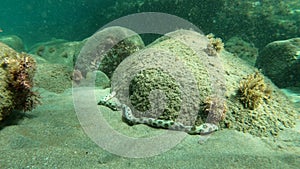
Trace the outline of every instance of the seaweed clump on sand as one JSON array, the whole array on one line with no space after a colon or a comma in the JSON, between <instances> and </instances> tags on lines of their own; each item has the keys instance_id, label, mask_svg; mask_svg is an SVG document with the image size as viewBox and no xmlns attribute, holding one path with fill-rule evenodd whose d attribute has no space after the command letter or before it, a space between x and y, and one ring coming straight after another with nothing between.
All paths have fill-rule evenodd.
<instances>
[{"instance_id":1,"label":"seaweed clump on sand","mask_svg":"<svg viewBox=\"0 0 300 169\"><path fill-rule=\"evenodd\" d=\"M32 90L33 86L33 78L36 68L36 64L33 58L28 55L29 54L23 53L18 53L6 45L0 42L0 80L1 78L0 93L1 100L0 107L0 121L11 114L14 110L29 111L35 108L38 103L39 105L39 97L38 93L37 93Z\"/></svg>"},{"instance_id":2,"label":"seaweed clump on sand","mask_svg":"<svg viewBox=\"0 0 300 169\"><path fill-rule=\"evenodd\" d=\"M270 97L271 91L264 81L264 77L257 71L253 74L251 74L247 76L247 77L240 81L239 88L240 100L243 104L245 108L249 108L249 109L253 110L259 106L263 101L263 99L267 99Z\"/></svg>"}]
</instances>

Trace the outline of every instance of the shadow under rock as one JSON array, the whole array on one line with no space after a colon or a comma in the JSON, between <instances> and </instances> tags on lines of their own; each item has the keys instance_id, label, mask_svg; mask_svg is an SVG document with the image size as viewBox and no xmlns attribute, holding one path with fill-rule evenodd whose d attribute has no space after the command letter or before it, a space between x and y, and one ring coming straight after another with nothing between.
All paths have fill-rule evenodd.
<instances>
[{"instance_id":1,"label":"shadow under rock","mask_svg":"<svg viewBox=\"0 0 300 169\"><path fill-rule=\"evenodd\" d=\"M10 115L6 116L5 119L3 119L0 123L0 130L4 129L7 126L18 125L20 121L21 121L25 118L29 118L30 119L36 117L35 115L29 114L25 112L21 111L14 110Z\"/></svg>"}]
</instances>

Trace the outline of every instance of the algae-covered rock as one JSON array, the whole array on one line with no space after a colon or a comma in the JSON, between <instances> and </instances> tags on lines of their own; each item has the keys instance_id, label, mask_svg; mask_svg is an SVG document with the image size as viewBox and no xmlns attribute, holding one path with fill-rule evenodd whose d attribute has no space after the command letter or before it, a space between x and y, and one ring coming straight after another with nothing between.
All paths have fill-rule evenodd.
<instances>
[{"instance_id":1,"label":"algae-covered rock","mask_svg":"<svg viewBox=\"0 0 300 169\"><path fill-rule=\"evenodd\" d=\"M161 114L158 118L168 120L175 120L178 116L180 109L181 97L179 84L176 83L176 79L159 69L146 69L138 73L132 80L129 87L131 104L132 103L138 111L145 111L150 110L152 106L149 99L152 89L160 90L164 93L167 100L168 104Z\"/></svg>"},{"instance_id":2,"label":"algae-covered rock","mask_svg":"<svg viewBox=\"0 0 300 169\"><path fill-rule=\"evenodd\" d=\"M269 78L260 74L257 76L257 71L253 66L249 65L242 60L228 53L221 58L226 74L225 76L227 81L226 86L227 91L226 95L227 101L227 111L225 120L221 122L221 127L233 129L257 136L272 137L277 136L281 130L285 130L287 128L291 128L295 126L297 115L297 110L285 95L281 91L277 86L273 84ZM259 100L254 103L258 106L252 109L251 93L255 87L260 91L253 96L258 96ZM248 97L250 102L246 102L247 99L241 99L241 95L240 90L243 85L241 84L247 84L246 87L249 92L249 96L245 95L243 97ZM248 107L244 105L248 103Z\"/></svg>"},{"instance_id":3,"label":"algae-covered rock","mask_svg":"<svg viewBox=\"0 0 300 169\"><path fill-rule=\"evenodd\" d=\"M0 42L1 42L7 45L12 48L18 52L21 52L25 50L25 47L23 42L21 38L15 35L8 35L4 36L1 36L0 38Z\"/></svg>"},{"instance_id":4,"label":"algae-covered rock","mask_svg":"<svg viewBox=\"0 0 300 169\"><path fill-rule=\"evenodd\" d=\"M254 66L255 64L256 59L258 55L258 50L259 49L255 48L254 44L249 43L244 40L241 38L235 36L231 38L225 43L226 50L236 55L249 63L249 64Z\"/></svg>"},{"instance_id":5,"label":"algae-covered rock","mask_svg":"<svg viewBox=\"0 0 300 169\"><path fill-rule=\"evenodd\" d=\"M207 36L192 31L180 30L172 32L163 37L158 39L146 48L130 56L122 62L117 68L112 78L112 90L116 92L118 98L132 109L135 117L148 117L168 120L172 119L185 125L191 125L200 124L206 121L207 112L204 112L206 101L209 97L224 97L224 90L223 86L225 81L222 77L222 73L219 74L215 72L215 68L219 68L218 59L216 56L209 56L208 53L216 53L208 50L215 50L214 48L206 49L212 45ZM220 107L223 108L222 98L220 100ZM220 73L223 70L219 69Z\"/></svg>"},{"instance_id":6,"label":"algae-covered rock","mask_svg":"<svg viewBox=\"0 0 300 169\"><path fill-rule=\"evenodd\" d=\"M30 54L35 54L33 55L39 56L51 63L60 64L62 64L71 67L72 69L74 65L74 61L76 58L85 42L85 40L81 41L69 42L65 40L61 39L55 39L48 42L44 42L38 43L31 47L29 51Z\"/></svg>"},{"instance_id":7,"label":"algae-covered rock","mask_svg":"<svg viewBox=\"0 0 300 169\"><path fill-rule=\"evenodd\" d=\"M264 48L260 53L256 61L256 66L260 69L262 69L262 72L267 76L278 86L282 88L296 86L300 86L300 38L295 38L281 41L277 41L270 43L266 46Z\"/></svg>"},{"instance_id":8,"label":"algae-covered rock","mask_svg":"<svg viewBox=\"0 0 300 169\"><path fill-rule=\"evenodd\" d=\"M226 51L222 51L216 56L208 54L215 53L209 51L212 44L207 37L193 31L181 30L165 34L167 35L158 39L150 45L122 61L115 71L111 80L112 87L112 91L116 92L116 97L123 103L130 107L132 114L136 117L146 117L160 119L171 119L186 125L197 125L209 121L215 124L219 124L220 128L230 128L257 136L277 136L280 130L294 126L296 118L296 110L281 91L266 77L261 74L258 75L256 69L239 58L232 55ZM260 89L262 93L251 93L252 90ZM244 91L243 99L241 99L241 91ZM254 98L258 100L251 100Z\"/></svg>"},{"instance_id":9,"label":"algae-covered rock","mask_svg":"<svg viewBox=\"0 0 300 169\"><path fill-rule=\"evenodd\" d=\"M30 55L23 53L18 53L6 45L0 42L0 96L1 100L0 105L0 120L1 120L10 114L14 110L30 111L39 103L38 98L38 94L32 91L33 85L33 78L35 71L36 67L34 59Z\"/></svg>"},{"instance_id":10,"label":"algae-covered rock","mask_svg":"<svg viewBox=\"0 0 300 169\"><path fill-rule=\"evenodd\" d=\"M87 40L78 57L76 64L75 69L81 72L81 74L85 77L87 73L92 71L99 70L103 72L110 78L115 69L119 64L123 60L128 56L134 53L143 48L144 48L144 44L140 36L136 33L126 28L115 26L109 27L99 31L89 38Z\"/></svg>"},{"instance_id":11,"label":"algae-covered rock","mask_svg":"<svg viewBox=\"0 0 300 169\"><path fill-rule=\"evenodd\" d=\"M72 87L72 70L70 67L60 64L47 63L43 63L38 66L36 74L34 78L34 81L37 87L43 88L49 91L57 93L62 93L64 90Z\"/></svg>"}]
</instances>

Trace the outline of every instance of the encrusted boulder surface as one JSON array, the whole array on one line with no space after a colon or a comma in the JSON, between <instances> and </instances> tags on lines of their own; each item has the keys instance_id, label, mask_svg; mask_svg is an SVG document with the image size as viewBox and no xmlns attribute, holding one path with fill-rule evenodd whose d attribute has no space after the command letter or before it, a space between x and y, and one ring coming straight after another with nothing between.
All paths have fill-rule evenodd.
<instances>
[{"instance_id":1,"label":"encrusted boulder surface","mask_svg":"<svg viewBox=\"0 0 300 169\"><path fill-rule=\"evenodd\" d=\"M281 91L266 77L261 74L256 73L258 70L244 61L230 54L225 51L221 51L218 55L213 55L211 41L205 36L194 31L182 30L178 30L158 39L147 47L133 54L123 61L117 68L111 80L112 88L117 94L117 98L132 109L135 117L147 117L161 119L171 119L186 125L198 125L206 121L209 112L218 113L217 119L222 121L218 124L223 128L229 128L259 136L276 136L281 129L294 127L296 118L296 110ZM262 92L250 95L253 88L260 88ZM217 105L210 101L218 101ZM218 108L217 112L214 108Z\"/></svg>"}]
</instances>

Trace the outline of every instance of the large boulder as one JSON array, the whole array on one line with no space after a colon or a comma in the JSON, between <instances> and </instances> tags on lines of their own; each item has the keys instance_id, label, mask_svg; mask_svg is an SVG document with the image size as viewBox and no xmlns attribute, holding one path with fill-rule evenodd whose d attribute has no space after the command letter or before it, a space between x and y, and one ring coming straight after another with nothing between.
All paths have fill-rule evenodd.
<instances>
[{"instance_id":1,"label":"large boulder","mask_svg":"<svg viewBox=\"0 0 300 169\"><path fill-rule=\"evenodd\" d=\"M217 56L209 56L209 54L215 54L216 51L213 52L213 45L206 36L193 31L180 30L172 32L163 37L158 39L146 48L130 56L122 62L117 68L112 79L112 90L116 92L119 99L124 103L131 107L133 114L137 117L148 117L169 120L175 120L185 125L190 125L201 124L206 121L207 112L197 113L205 107L207 100L219 99L222 110L216 110L218 118L225 109L222 100L224 92L222 88L226 79L222 79L222 70L218 73L213 71L219 66ZM218 123L219 119L213 122ZM211 86L212 82L216 86ZM166 104L164 106L157 106Z\"/></svg>"},{"instance_id":2,"label":"large boulder","mask_svg":"<svg viewBox=\"0 0 300 169\"><path fill-rule=\"evenodd\" d=\"M175 120L185 125L199 125L209 120L210 114L213 114L218 119L211 121L215 123L219 123L221 128L229 128L259 136L276 136L280 130L295 126L296 112L293 106L279 89L267 78L257 71L254 67L225 51L221 51L218 55L211 55L211 41L205 36L196 32L184 30L179 30L167 34L149 45L145 48L123 60L114 72L111 81L112 91L116 92L116 97L123 103L130 107L135 117L144 117L161 119L166 120ZM226 110L226 118L223 117Z\"/></svg>"},{"instance_id":3,"label":"large boulder","mask_svg":"<svg viewBox=\"0 0 300 169\"><path fill-rule=\"evenodd\" d=\"M300 38L294 38L286 40L279 41L275 41L271 43L264 47L260 53L256 61L256 66L260 69L262 69L262 72L272 80L277 86L282 88L287 87L296 86L300 86Z\"/></svg>"}]
</instances>

